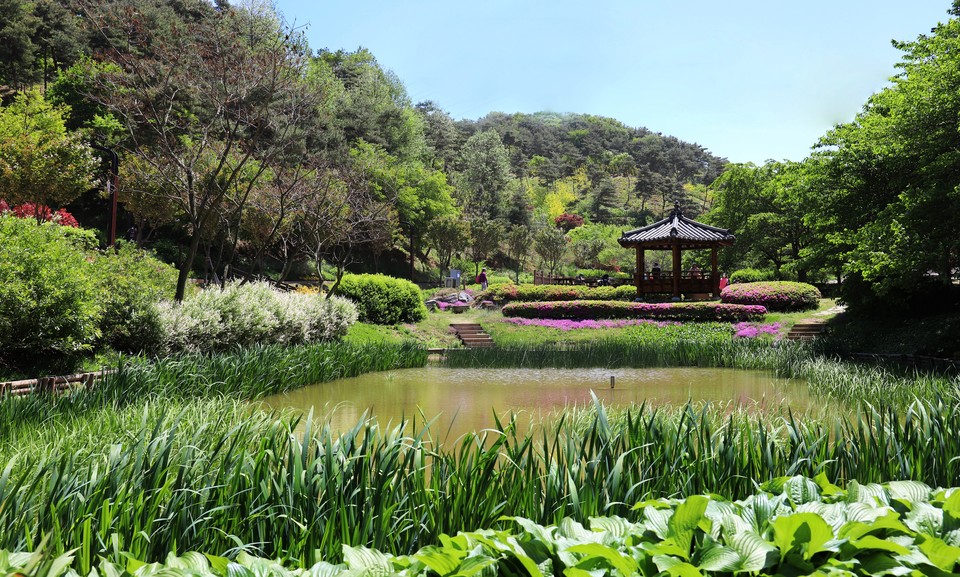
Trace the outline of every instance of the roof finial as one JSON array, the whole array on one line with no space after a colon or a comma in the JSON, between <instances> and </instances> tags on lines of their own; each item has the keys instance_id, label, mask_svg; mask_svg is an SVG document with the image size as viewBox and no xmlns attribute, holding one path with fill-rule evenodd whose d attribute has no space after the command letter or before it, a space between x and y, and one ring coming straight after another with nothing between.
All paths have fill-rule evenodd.
<instances>
[{"instance_id":1,"label":"roof finial","mask_svg":"<svg viewBox=\"0 0 960 577\"><path fill-rule=\"evenodd\" d=\"M679 216L682 214L679 199L674 198L674 201L673 216Z\"/></svg>"}]
</instances>

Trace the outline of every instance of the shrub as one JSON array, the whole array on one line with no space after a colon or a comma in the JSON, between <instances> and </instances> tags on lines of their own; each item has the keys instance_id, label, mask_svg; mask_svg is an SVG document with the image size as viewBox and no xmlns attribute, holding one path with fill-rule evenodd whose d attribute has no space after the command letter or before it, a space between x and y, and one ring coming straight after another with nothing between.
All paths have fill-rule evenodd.
<instances>
[{"instance_id":1,"label":"shrub","mask_svg":"<svg viewBox=\"0 0 960 577\"><path fill-rule=\"evenodd\" d=\"M383 325L392 325L404 322L417 322L423 320L428 314L419 289L413 282L384 275L371 274L345 275L337 289L338 294L355 302L360 321Z\"/></svg>"},{"instance_id":2,"label":"shrub","mask_svg":"<svg viewBox=\"0 0 960 577\"><path fill-rule=\"evenodd\" d=\"M176 269L137 247L134 243L119 241L115 250L108 250L96 257L94 267L100 291L99 301L104 310L100 326L103 341L117 350L135 352L150 348L162 339L162 326L156 304L162 299L173 295L176 287L177 273Z\"/></svg>"},{"instance_id":3,"label":"shrub","mask_svg":"<svg viewBox=\"0 0 960 577\"><path fill-rule=\"evenodd\" d=\"M357 317L355 306L345 299L337 298L325 299L316 295L280 292L266 283L229 283L221 290L216 288L204 290L180 303L162 302L158 307L161 328L161 339L154 348L154 352L212 352L239 346L250 346L258 344L283 344L292 345L333 340L343 336Z\"/></svg>"},{"instance_id":4,"label":"shrub","mask_svg":"<svg viewBox=\"0 0 960 577\"><path fill-rule=\"evenodd\" d=\"M501 304L513 302L531 302L554 301L583 300L632 300L636 295L636 288L631 285L627 285L616 287L607 286L592 288L580 285L539 285L525 284L517 285L510 283L492 286L477 296L477 300L488 300Z\"/></svg>"},{"instance_id":5,"label":"shrub","mask_svg":"<svg viewBox=\"0 0 960 577\"><path fill-rule=\"evenodd\" d=\"M751 283L755 282L768 281L773 279L773 275L768 271L763 271L751 268L741 269L734 272L730 275L730 281L733 283Z\"/></svg>"},{"instance_id":6,"label":"shrub","mask_svg":"<svg viewBox=\"0 0 960 577\"><path fill-rule=\"evenodd\" d=\"M761 305L772 311L790 311L816 309L821 295L818 289L811 285L804 283L784 281L771 281L728 285L721 293L721 299L723 303L750 305Z\"/></svg>"},{"instance_id":7,"label":"shrub","mask_svg":"<svg viewBox=\"0 0 960 577\"><path fill-rule=\"evenodd\" d=\"M0 215L0 359L14 367L31 367L42 361L49 363L51 359L62 359L66 366L77 354L90 350L99 336L99 324L103 311L97 300L98 289L85 251L96 239L90 231L63 227L53 223L40 224L32 220Z\"/></svg>"},{"instance_id":8,"label":"shrub","mask_svg":"<svg viewBox=\"0 0 960 577\"><path fill-rule=\"evenodd\" d=\"M505 306L502 310L503 316L510 317L545 319L569 319L573 320L586 319L644 318L661 320L738 322L762 320L767 310L762 306L715 303L643 303L612 301L562 301L560 302L546 302L512 303Z\"/></svg>"}]
</instances>

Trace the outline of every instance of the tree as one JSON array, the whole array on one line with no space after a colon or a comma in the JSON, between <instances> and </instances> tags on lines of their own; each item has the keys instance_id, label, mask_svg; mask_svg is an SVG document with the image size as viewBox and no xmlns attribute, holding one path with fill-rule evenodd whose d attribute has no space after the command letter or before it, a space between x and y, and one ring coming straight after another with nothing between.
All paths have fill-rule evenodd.
<instances>
[{"instance_id":1,"label":"tree","mask_svg":"<svg viewBox=\"0 0 960 577\"><path fill-rule=\"evenodd\" d=\"M428 242L436 251L439 259L441 280L444 276L443 272L450 269L451 263L454 255L465 250L468 242L468 228L462 219L456 216L446 216L434 220L427 229L426 237Z\"/></svg>"},{"instance_id":2,"label":"tree","mask_svg":"<svg viewBox=\"0 0 960 577\"><path fill-rule=\"evenodd\" d=\"M456 182L462 205L467 215L472 218L498 219L502 214L504 202L502 194L512 178L507 151L496 132L487 131L475 134L466 141L460 152L459 171Z\"/></svg>"},{"instance_id":3,"label":"tree","mask_svg":"<svg viewBox=\"0 0 960 577\"><path fill-rule=\"evenodd\" d=\"M497 221L479 218L469 221L469 239L468 253L471 261L475 266L474 276L478 275L482 263L497 250L504 233L503 226Z\"/></svg>"},{"instance_id":4,"label":"tree","mask_svg":"<svg viewBox=\"0 0 960 577\"><path fill-rule=\"evenodd\" d=\"M569 241L564 233L559 229L552 226L543 225L539 228L534 235L534 241L533 246L534 250L541 260L541 265L546 267L550 275L553 275L566 253Z\"/></svg>"},{"instance_id":5,"label":"tree","mask_svg":"<svg viewBox=\"0 0 960 577\"><path fill-rule=\"evenodd\" d=\"M41 22L34 12L32 3L25 0L0 0L0 85L17 90L29 85L37 79L34 63L37 51L37 47L33 41Z\"/></svg>"},{"instance_id":6,"label":"tree","mask_svg":"<svg viewBox=\"0 0 960 577\"><path fill-rule=\"evenodd\" d=\"M513 260L515 273L516 282L519 283L519 278L520 272L524 270L526 261L530 253L530 244L531 236L529 228L518 225L514 225L509 229L506 239L506 246L508 257Z\"/></svg>"},{"instance_id":7,"label":"tree","mask_svg":"<svg viewBox=\"0 0 960 577\"><path fill-rule=\"evenodd\" d=\"M12 204L32 203L39 209L43 206L57 208L67 204L92 186L92 174L98 167L91 150L82 140L82 134L67 132L64 122L65 109L47 103L37 89L17 95L10 106L0 109L0 197ZM43 220L38 211L37 221Z\"/></svg>"},{"instance_id":8,"label":"tree","mask_svg":"<svg viewBox=\"0 0 960 577\"><path fill-rule=\"evenodd\" d=\"M110 9L95 16L95 21L110 46L104 55L121 73L105 72L98 77L98 99L126 125L130 138L123 144L128 154L136 156L162 184L154 188L181 214L189 245L178 279L176 298L181 299L202 238L218 224L225 199L241 185L252 188L273 163L280 161L299 141L297 123L308 117L315 105L302 80L306 63L296 34L280 25L273 15L232 8L209 13L194 20L164 22L129 13L133 6ZM117 31L124 31L123 45L115 42Z\"/></svg>"},{"instance_id":9,"label":"tree","mask_svg":"<svg viewBox=\"0 0 960 577\"><path fill-rule=\"evenodd\" d=\"M872 301L885 309L914 300L928 305L943 300L939 295L949 288L953 270L960 261L960 196L957 192L960 170L957 158L960 142L957 121L960 109L960 2L955 1L949 12L952 18L913 41L893 43L904 54L890 86L871 96L854 121L836 126L821 141L814 159L823 166L823 183L830 193L819 206L818 219L831 224L830 242L834 245L848 275L865 281L867 291L843 295L853 305L865 305Z\"/></svg>"}]
</instances>

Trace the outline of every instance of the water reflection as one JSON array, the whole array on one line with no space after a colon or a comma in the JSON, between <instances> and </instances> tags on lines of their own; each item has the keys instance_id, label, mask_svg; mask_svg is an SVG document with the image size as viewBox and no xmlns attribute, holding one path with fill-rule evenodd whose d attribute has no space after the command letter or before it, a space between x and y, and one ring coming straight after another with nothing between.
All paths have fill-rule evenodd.
<instances>
[{"instance_id":1,"label":"water reflection","mask_svg":"<svg viewBox=\"0 0 960 577\"><path fill-rule=\"evenodd\" d=\"M572 406L583 406L591 403L591 391L608 406L625 406L635 403L682 405L689 401L715 401L750 410L791 409L795 412L821 408L803 381L778 379L764 372L727 369L683 368L629 369L457 369L428 367L366 374L358 377L319 384L263 399L266 408L294 408L306 412L313 409L317 416L329 416L333 429L345 430L355 425L365 414L375 417L383 425L421 416L435 421L431 428L434 438L456 438L464 433L494 427L494 414L505 415L511 412L535 418ZM615 388L610 387L611 375L615 380Z\"/></svg>"}]
</instances>

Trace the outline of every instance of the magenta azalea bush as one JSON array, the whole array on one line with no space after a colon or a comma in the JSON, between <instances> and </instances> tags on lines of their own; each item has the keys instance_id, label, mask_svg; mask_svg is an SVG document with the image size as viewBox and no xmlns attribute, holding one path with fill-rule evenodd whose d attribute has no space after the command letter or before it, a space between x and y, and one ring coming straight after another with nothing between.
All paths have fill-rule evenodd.
<instances>
[{"instance_id":1,"label":"magenta azalea bush","mask_svg":"<svg viewBox=\"0 0 960 577\"><path fill-rule=\"evenodd\" d=\"M703 302L691 303L644 303L613 301L576 301L513 303L506 305L502 310L503 316L533 319L563 319L572 320L595 319L649 319L700 322L741 322L762 320L767 311L763 306Z\"/></svg>"},{"instance_id":2,"label":"magenta azalea bush","mask_svg":"<svg viewBox=\"0 0 960 577\"><path fill-rule=\"evenodd\" d=\"M805 283L782 281L771 281L728 285L721 293L721 299L723 303L747 305L760 305L771 311L792 311L816 309L821 295L817 288Z\"/></svg>"},{"instance_id":3,"label":"magenta azalea bush","mask_svg":"<svg viewBox=\"0 0 960 577\"><path fill-rule=\"evenodd\" d=\"M764 335L768 335L779 338L782 325L780 322L767 324L744 322L734 324L733 328L736 338L756 338Z\"/></svg>"},{"instance_id":4,"label":"magenta azalea bush","mask_svg":"<svg viewBox=\"0 0 960 577\"><path fill-rule=\"evenodd\" d=\"M628 285L616 287L606 286L591 288L580 285L542 285L505 283L507 284L492 285L478 296L478 300L489 300L501 305L512 302L533 302L583 300L632 300L636 295L636 288L632 285Z\"/></svg>"}]
</instances>

